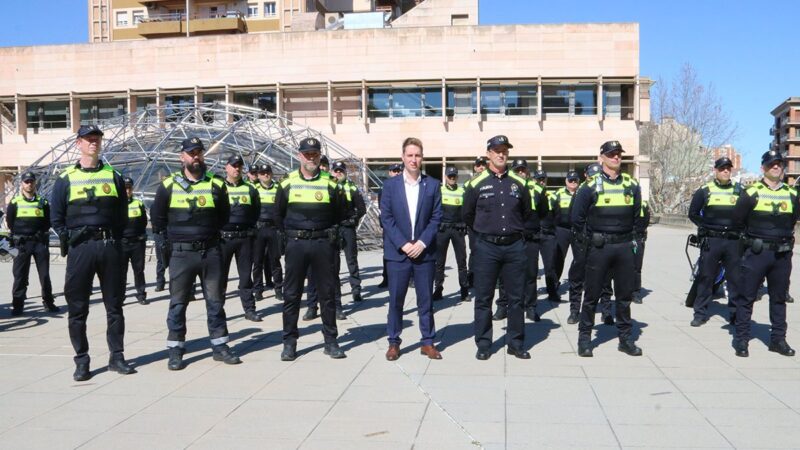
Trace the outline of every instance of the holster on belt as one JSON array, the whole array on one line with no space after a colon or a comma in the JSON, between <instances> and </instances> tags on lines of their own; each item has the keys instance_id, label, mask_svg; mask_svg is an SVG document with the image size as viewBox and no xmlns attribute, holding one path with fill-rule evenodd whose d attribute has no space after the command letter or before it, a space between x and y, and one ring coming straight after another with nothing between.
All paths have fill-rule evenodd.
<instances>
[{"instance_id":1,"label":"holster on belt","mask_svg":"<svg viewBox=\"0 0 800 450\"><path fill-rule=\"evenodd\" d=\"M604 247L606 240L605 241L605 236L601 233L592 233L590 237L590 242L593 247L600 248Z\"/></svg>"}]
</instances>

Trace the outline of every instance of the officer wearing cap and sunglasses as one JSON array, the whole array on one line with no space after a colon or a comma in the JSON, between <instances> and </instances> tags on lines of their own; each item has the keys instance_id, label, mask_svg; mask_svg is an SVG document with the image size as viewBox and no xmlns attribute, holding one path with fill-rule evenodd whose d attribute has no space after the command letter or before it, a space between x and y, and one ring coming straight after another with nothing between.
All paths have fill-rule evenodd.
<instances>
[{"instance_id":1,"label":"officer wearing cap and sunglasses","mask_svg":"<svg viewBox=\"0 0 800 450\"><path fill-rule=\"evenodd\" d=\"M610 278L614 281L616 308L616 323L619 335L618 350L632 356L640 356L643 352L633 341L630 306L635 285L634 275L635 259L638 248L635 238L635 232L641 211L641 194L638 182L621 171L622 147L618 141L608 141L601 146L600 157L603 171L579 188L572 206L571 219L575 233L585 233L584 239L587 243L585 270L585 294L579 326L578 355L584 357L592 357L591 336L595 319L595 310L604 285Z\"/></svg>"},{"instance_id":2,"label":"officer wearing cap and sunglasses","mask_svg":"<svg viewBox=\"0 0 800 450\"><path fill-rule=\"evenodd\" d=\"M532 202L526 180L520 177L507 167L508 151L513 147L506 136L498 135L488 140L487 147L488 168L470 181L465 193L463 216L465 223L473 229L476 237L474 257L475 329L475 339L478 350L475 357L479 360L486 360L491 356L492 334L492 317L491 306L498 277L502 277L508 300L508 309L506 343L508 354L523 359L530 359L530 354L524 347L524 324L523 301L527 258L525 252L525 223L532 211Z\"/></svg>"},{"instance_id":3,"label":"officer wearing cap and sunglasses","mask_svg":"<svg viewBox=\"0 0 800 450\"><path fill-rule=\"evenodd\" d=\"M286 235L286 269L284 281L283 326L283 349L280 360L291 361L297 358L298 322L301 296L306 275L311 268L319 295L319 301L322 313L322 332L324 339L324 353L334 359L346 358L346 354L339 346L337 340L338 334L334 293L336 278L334 266L338 236L337 226L345 218L346 200L343 192L328 173L320 170L321 144L317 138L306 138L301 141L298 148L299 170L290 173L279 185L276 195L276 219L278 226Z\"/></svg>"},{"instance_id":4,"label":"officer wearing cap and sunglasses","mask_svg":"<svg viewBox=\"0 0 800 450\"><path fill-rule=\"evenodd\" d=\"M440 300L443 296L443 287L445 266L448 250L451 243L455 254L457 267L461 301L467 301L469 296L465 238L466 228L462 216L462 210L464 198L464 188L458 186L458 171L456 167L450 166L445 169L445 182L441 186L440 190L442 198L442 218L436 238L437 246L437 256L435 266L434 291L431 300Z\"/></svg>"},{"instance_id":5,"label":"officer wearing cap and sunglasses","mask_svg":"<svg viewBox=\"0 0 800 450\"><path fill-rule=\"evenodd\" d=\"M7 208L6 220L11 234L11 242L18 252L13 261L12 271L14 279L12 290L12 316L18 316L22 314L26 298L32 256L35 262L42 292L43 306L49 312L60 312L59 308L55 305L49 271L49 248L50 206L47 200L38 195L36 189L36 178L33 172L27 171L22 174L21 179L20 193L12 199Z\"/></svg>"},{"instance_id":6,"label":"officer wearing cap and sunglasses","mask_svg":"<svg viewBox=\"0 0 800 450\"><path fill-rule=\"evenodd\" d=\"M708 321L708 307L712 300L714 282L719 272L720 264L725 268L728 294L729 320L732 324L736 313L733 301L738 294L739 276L739 268L741 260L740 248L741 226L734 222L733 212L739 197L745 190L740 183L731 180L732 161L725 156L716 160L714 166L714 179L703 186L694 193L689 209L688 217L698 228L698 235L701 250L698 273L696 279L697 291L694 304L694 316L690 326L699 327Z\"/></svg>"},{"instance_id":7,"label":"officer wearing cap and sunglasses","mask_svg":"<svg viewBox=\"0 0 800 450\"><path fill-rule=\"evenodd\" d=\"M554 255L554 265L555 279L560 282L563 272L565 259L571 245L572 237L572 227L570 215L570 209L579 185L579 175L577 171L571 170L567 172L565 180L565 186L557 190L553 195L553 215L555 227L555 235L556 243Z\"/></svg>"},{"instance_id":8,"label":"officer wearing cap and sunglasses","mask_svg":"<svg viewBox=\"0 0 800 450\"><path fill-rule=\"evenodd\" d=\"M258 175L258 182L256 186L260 201L260 210L257 223L257 233L254 246L253 281L254 295L257 301L263 299L263 291L272 285L274 289L276 301L283 301L283 272L281 261L282 238L277 228L275 218L275 198L278 187L278 183L273 178L273 168L268 164L257 165Z\"/></svg>"},{"instance_id":9,"label":"officer wearing cap and sunglasses","mask_svg":"<svg viewBox=\"0 0 800 450\"><path fill-rule=\"evenodd\" d=\"M238 285L238 291L246 321L261 322L261 318L256 311L252 277L253 259L253 247L257 221L260 213L261 206L259 193L253 185L243 179L242 174L244 163L242 157L238 155L233 155L228 158L225 168L225 182L230 206L230 210L227 222L223 225L220 233L223 268L223 292L227 292L227 282L232 261L235 256L239 278Z\"/></svg>"},{"instance_id":10,"label":"officer wearing cap and sunglasses","mask_svg":"<svg viewBox=\"0 0 800 450\"><path fill-rule=\"evenodd\" d=\"M127 286L127 267L129 262L134 275L134 283L137 301L144 306L148 303L145 287L146 287L144 272L146 239L147 216L144 204L140 199L133 197L133 179L129 177L123 177L128 203L128 210L126 223L122 238L123 263L125 267L123 274L123 286Z\"/></svg>"},{"instance_id":11,"label":"officer wearing cap and sunglasses","mask_svg":"<svg viewBox=\"0 0 800 450\"><path fill-rule=\"evenodd\" d=\"M748 345L751 335L751 317L759 285L766 278L769 294L769 313L771 328L769 350L785 356L794 356L795 352L786 341L787 324L786 315L786 299L792 267L794 240L794 229L800 214L800 205L797 191L783 182L786 162L785 158L779 151L769 151L762 155L761 164L764 177L760 181L748 187L739 197L733 210L733 221L736 226L743 228L743 252L740 265L738 293L734 301L736 306L734 347L736 356L749 357Z\"/></svg>"},{"instance_id":12,"label":"officer wearing cap and sunglasses","mask_svg":"<svg viewBox=\"0 0 800 450\"><path fill-rule=\"evenodd\" d=\"M224 181L208 172L204 160L204 145L198 137L190 137L181 142L180 160L183 168L165 179L158 188L151 209L151 221L154 232L166 231L171 248L169 269L170 277L170 301L167 319L168 330L167 345L169 356L167 366L169 370L183 370L186 336L186 312L194 287L194 283L199 275L206 307L207 323L213 358L226 364L237 364L241 362L236 354L228 347L229 337L224 308L224 286L226 275L223 270L223 263L220 245L220 230L229 219L230 207L227 189Z\"/></svg>"},{"instance_id":13,"label":"officer wearing cap and sunglasses","mask_svg":"<svg viewBox=\"0 0 800 450\"><path fill-rule=\"evenodd\" d=\"M80 152L79 162L63 171L55 181L50 199L52 227L60 237L62 256L67 256L64 292L68 307L69 336L76 355L74 359L76 367L73 377L75 381L85 381L91 377L88 339L85 332L94 275L98 275L107 318L107 341L109 349L109 370L124 374L131 374L136 372L124 359L123 352L124 318L123 314L124 290L120 271L124 267L120 242L127 219L127 197L122 176L109 165L100 160L103 133L97 126L81 126L77 134L76 145Z\"/></svg>"}]
</instances>

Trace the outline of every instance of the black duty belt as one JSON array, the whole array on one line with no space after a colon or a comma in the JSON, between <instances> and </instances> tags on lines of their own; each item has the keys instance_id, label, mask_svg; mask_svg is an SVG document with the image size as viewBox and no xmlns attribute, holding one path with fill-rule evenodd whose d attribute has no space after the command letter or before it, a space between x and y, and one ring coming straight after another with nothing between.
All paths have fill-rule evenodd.
<instances>
[{"instance_id":1,"label":"black duty belt","mask_svg":"<svg viewBox=\"0 0 800 450\"><path fill-rule=\"evenodd\" d=\"M440 230L449 229L464 230L466 229L466 225L462 222L444 222L440 223Z\"/></svg>"},{"instance_id":2,"label":"black duty belt","mask_svg":"<svg viewBox=\"0 0 800 450\"><path fill-rule=\"evenodd\" d=\"M71 240L74 235L78 241L95 240L105 240L112 239L112 234L110 230L106 229L88 229L82 232L80 229L69 230ZM76 234L80 234L80 236L76 236Z\"/></svg>"},{"instance_id":3,"label":"black duty belt","mask_svg":"<svg viewBox=\"0 0 800 450\"><path fill-rule=\"evenodd\" d=\"M612 234L602 233L593 233L590 240L594 243L601 239L604 244L614 244L633 241L635 239L635 235L632 233Z\"/></svg>"},{"instance_id":4,"label":"black duty belt","mask_svg":"<svg viewBox=\"0 0 800 450\"><path fill-rule=\"evenodd\" d=\"M524 237L525 241L532 242L538 242L541 240L541 236L540 232L530 232L526 231L525 233L524 231Z\"/></svg>"},{"instance_id":5,"label":"black duty belt","mask_svg":"<svg viewBox=\"0 0 800 450\"><path fill-rule=\"evenodd\" d=\"M276 224L274 220L270 219L266 220L259 220L257 224L258 229L259 228L266 227L274 227Z\"/></svg>"},{"instance_id":6,"label":"black duty belt","mask_svg":"<svg viewBox=\"0 0 800 450\"><path fill-rule=\"evenodd\" d=\"M706 229L701 233L701 237L708 237L725 239L732 240L739 240L741 237L741 233L728 231L724 232L719 231L715 231Z\"/></svg>"},{"instance_id":7,"label":"black duty belt","mask_svg":"<svg viewBox=\"0 0 800 450\"><path fill-rule=\"evenodd\" d=\"M139 235L141 236L129 237L123 237L122 239L122 243L124 244L142 242L146 241L146 235Z\"/></svg>"},{"instance_id":8,"label":"black duty belt","mask_svg":"<svg viewBox=\"0 0 800 450\"><path fill-rule=\"evenodd\" d=\"M496 235L481 233L477 233L479 237L483 240L490 243L503 246L512 244L518 241L525 236L521 232L508 235Z\"/></svg>"},{"instance_id":9,"label":"black duty belt","mask_svg":"<svg viewBox=\"0 0 800 450\"><path fill-rule=\"evenodd\" d=\"M287 238L308 240L312 239L329 238L329 228L324 230L286 230L285 235L286 233Z\"/></svg>"},{"instance_id":10,"label":"black duty belt","mask_svg":"<svg viewBox=\"0 0 800 450\"><path fill-rule=\"evenodd\" d=\"M223 239L230 239L247 238L251 236L251 232L248 230L240 230L238 231L221 231L220 234Z\"/></svg>"},{"instance_id":11,"label":"black duty belt","mask_svg":"<svg viewBox=\"0 0 800 450\"><path fill-rule=\"evenodd\" d=\"M768 250L778 252L785 252L793 250L794 244L794 237L779 239L764 239L746 236L743 239L745 247L750 247L756 254L761 252L763 250Z\"/></svg>"},{"instance_id":12,"label":"black duty belt","mask_svg":"<svg viewBox=\"0 0 800 450\"><path fill-rule=\"evenodd\" d=\"M218 246L219 242L218 239L210 239L205 241L181 242L171 242L171 247L173 251L199 251L197 252L205 251Z\"/></svg>"}]
</instances>

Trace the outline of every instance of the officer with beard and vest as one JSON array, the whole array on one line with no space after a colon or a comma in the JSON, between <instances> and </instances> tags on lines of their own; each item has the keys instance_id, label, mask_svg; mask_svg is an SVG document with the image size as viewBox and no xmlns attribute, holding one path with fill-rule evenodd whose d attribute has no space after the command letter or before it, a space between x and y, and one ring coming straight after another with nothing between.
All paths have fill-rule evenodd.
<instances>
[{"instance_id":1,"label":"officer with beard and vest","mask_svg":"<svg viewBox=\"0 0 800 450\"><path fill-rule=\"evenodd\" d=\"M94 276L98 276L107 318L107 329L106 336L109 349L109 370L122 374L131 374L136 372L125 360L123 354L125 325L123 316L124 290L121 273L124 266L120 242L127 219L127 197L122 176L109 165L100 160L103 133L97 126L81 126L77 134L76 145L80 152L79 162L65 169L55 181L50 199L52 227L59 235L62 256L67 256L64 292L68 307L68 324L70 339L76 354L74 359L76 367L73 377L75 381L85 381L91 377L89 347L86 331L86 326Z\"/></svg>"},{"instance_id":2,"label":"officer with beard and vest","mask_svg":"<svg viewBox=\"0 0 800 450\"><path fill-rule=\"evenodd\" d=\"M22 174L21 180L20 193L12 199L7 208L6 220L11 234L11 241L18 252L13 261L12 271L14 280L12 290L12 316L18 316L22 314L26 298L32 256L35 262L40 283L44 309L50 312L60 312L59 308L55 305L49 271L49 248L50 206L47 200L38 195L36 189L36 178L33 172L28 171Z\"/></svg>"},{"instance_id":3,"label":"officer with beard and vest","mask_svg":"<svg viewBox=\"0 0 800 450\"><path fill-rule=\"evenodd\" d=\"M614 280L616 311L616 323L619 335L618 350L632 356L640 356L643 352L633 341L630 306L635 285L635 256L639 249L634 236L641 209L641 195L639 186L635 179L621 172L621 165L623 149L618 141L608 141L601 146L600 159L603 171L579 188L572 206L571 218L574 232L584 234L584 239L588 244L585 267L585 296L580 319L578 345L578 356L592 357L591 336L595 319L595 310L605 285L610 279Z\"/></svg>"},{"instance_id":4,"label":"officer with beard and vest","mask_svg":"<svg viewBox=\"0 0 800 450\"><path fill-rule=\"evenodd\" d=\"M442 208L442 218L436 238L437 246L437 256L435 266L435 288L431 300L440 300L443 296L443 287L445 267L448 249L451 243L455 254L457 267L461 301L468 301L469 297L465 238L466 228L462 216L462 209L464 197L464 189L458 186L457 180L458 176L458 169L451 166L446 168L445 175L445 183L441 184Z\"/></svg>"},{"instance_id":5,"label":"officer with beard and vest","mask_svg":"<svg viewBox=\"0 0 800 450\"><path fill-rule=\"evenodd\" d=\"M283 325L283 349L280 360L293 361L297 356L298 324L300 304L304 281L310 268L318 291L322 320L322 332L324 339L324 353L334 359L346 358L346 354L339 346L337 340L338 335L334 294L336 278L334 266L338 237L338 224L345 218L346 200L341 189L328 173L320 170L321 142L315 138L306 138L301 141L298 148L299 170L289 173L280 184L276 196L276 220L279 228L286 235L286 268L284 282Z\"/></svg>"},{"instance_id":6,"label":"officer with beard and vest","mask_svg":"<svg viewBox=\"0 0 800 450\"><path fill-rule=\"evenodd\" d=\"M222 252L220 246L220 229L228 221L230 206L227 189L223 180L207 172L203 154L205 147L199 138L191 137L182 141L180 156L182 169L168 177L159 185L151 209L151 220L154 232L166 231L171 250L169 260L170 290L170 301L167 318L168 333L167 344L169 356L167 366L169 370L180 370L184 368L183 356L185 352L186 330L186 310L194 289L194 283L199 275L206 306L208 331L214 360L230 364L239 364L241 359L228 347L229 337L224 308L224 286L226 275L223 269Z\"/></svg>"},{"instance_id":7,"label":"officer with beard and vest","mask_svg":"<svg viewBox=\"0 0 800 450\"><path fill-rule=\"evenodd\" d=\"M274 281L275 298L279 301L283 301L283 272L281 261L282 238L277 228L275 218L275 197L279 184L273 180L273 168L267 164L258 165L258 182L256 186L260 201L260 211L257 223L257 233L254 246L255 254L253 268L253 287L256 299L260 301L263 297L263 291Z\"/></svg>"},{"instance_id":8,"label":"officer with beard and vest","mask_svg":"<svg viewBox=\"0 0 800 450\"><path fill-rule=\"evenodd\" d=\"M508 301L506 345L508 354L521 359L530 359L530 354L524 347L524 324L523 301L526 280L525 223L532 212L530 193L526 180L520 177L507 167L508 151L513 147L506 136L499 135L487 140L487 156L489 168L470 180L465 196L463 211L464 222L473 229L476 237L474 261L475 323L476 360L487 360L491 356L492 334L492 317L491 306L498 278L502 278Z\"/></svg>"},{"instance_id":9,"label":"officer with beard and vest","mask_svg":"<svg viewBox=\"0 0 800 450\"><path fill-rule=\"evenodd\" d=\"M259 194L254 186L243 179L244 162L240 155L233 155L228 158L225 168L226 177L225 181L230 207L230 211L227 222L223 226L220 234L223 265L223 292L227 292L227 282L232 261L235 256L239 278L238 291L246 320L257 322L263 321L256 311L252 278L254 237L256 233L256 225L261 208Z\"/></svg>"},{"instance_id":10,"label":"officer with beard and vest","mask_svg":"<svg viewBox=\"0 0 800 450\"><path fill-rule=\"evenodd\" d=\"M128 203L128 217L122 238L123 261L125 268L123 272L123 286L127 286L127 267L129 262L133 272L137 301L144 306L148 304L145 288L146 286L144 272L145 259L147 216L143 202L139 199L133 197L133 179L129 177L123 177Z\"/></svg>"},{"instance_id":11,"label":"officer with beard and vest","mask_svg":"<svg viewBox=\"0 0 800 450\"><path fill-rule=\"evenodd\" d=\"M742 228L744 233L742 241L744 248L740 265L738 293L734 301L736 306L734 347L736 356L745 357L749 356L748 346L751 335L751 317L759 286L763 280L767 280L769 299L769 315L771 327L769 350L785 356L794 356L795 352L786 341L787 324L786 313L786 299L792 267L795 226L800 215L800 207L797 191L783 182L785 173L786 159L780 152L772 150L762 155L761 164L764 177L760 181L748 187L738 198L733 214L734 225Z\"/></svg>"}]
</instances>

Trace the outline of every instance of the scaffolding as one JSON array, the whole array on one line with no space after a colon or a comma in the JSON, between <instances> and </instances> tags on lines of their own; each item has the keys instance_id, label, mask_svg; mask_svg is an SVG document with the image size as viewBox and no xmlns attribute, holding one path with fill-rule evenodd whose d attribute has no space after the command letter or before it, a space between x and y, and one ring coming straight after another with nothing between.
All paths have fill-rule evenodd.
<instances>
[{"instance_id":1,"label":"scaffolding","mask_svg":"<svg viewBox=\"0 0 800 450\"><path fill-rule=\"evenodd\" d=\"M357 227L359 248L366 250L381 248L382 243L377 201L368 188L370 184L381 186L381 181L367 166L364 161L318 131L263 110L239 105L216 102L212 103L155 106L139 109L129 114L98 122L104 133L103 148L101 159L134 181L134 195L143 200L148 207L153 200L157 187L166 176L180 170L181 142L188 137L198 137L206 147L205 161L209 171L223 175L225 162L231 155L240 155L248 167L257 164L270 164L277 178L299 168L296 151L300 141L313 136L322 143L322 152L331 161L346 161L350 178L359 188L367 206L367 213ZM80 157L74 135L53 147L27 169L37 174L39 194L48 199L55 180L63 170L77 163ZM6 192L6 198L12 198L21 186L19 174Z\"/></svg>"}]
</instances>

